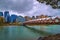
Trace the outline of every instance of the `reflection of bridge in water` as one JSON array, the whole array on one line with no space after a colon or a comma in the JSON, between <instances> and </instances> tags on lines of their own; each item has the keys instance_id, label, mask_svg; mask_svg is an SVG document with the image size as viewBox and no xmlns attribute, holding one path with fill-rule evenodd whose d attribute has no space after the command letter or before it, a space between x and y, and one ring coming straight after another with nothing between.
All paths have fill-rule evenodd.
<instances>
[{"instance_id":1,"label":"reflection of bridge in water","mask_svg":"<svg viewBox=\"0 0 60 40\"><path fill-rule=\"evenodd\" d=\"M50 19L52 18L44 18L40 19L37 19L26 21L22 24L27 25L35 25L46 24L60 24L60 19L58 18Z\"/></svg>"},{"instance_id":2,"label":"reflection of bridge in water","mask_svg":"<svg viewBox=\"0 0 60 40\"><path fill-rule=\"evenodd\" d=\"M52 33L44 31L42 28L44 27L41 28L39 28L43 30L36 29L28 26L23 26L25 27L31 30L32 30L32 31L45 36L50 35L52 35Z\"/></svg>"}]
</instances>

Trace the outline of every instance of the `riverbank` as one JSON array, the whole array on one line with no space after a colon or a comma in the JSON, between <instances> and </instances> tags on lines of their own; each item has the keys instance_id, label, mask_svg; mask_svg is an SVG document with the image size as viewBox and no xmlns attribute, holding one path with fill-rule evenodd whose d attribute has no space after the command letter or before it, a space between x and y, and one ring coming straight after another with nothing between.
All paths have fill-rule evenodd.
<instances>
[{"instance_id":1,"label":"riverbank","mask_svg":"<svg viewBox=\"0 0 60 40\"><path fill-rule=\"evenodd\" d=\"M43 26L54 25L60 25L60 23L58 24L26 24L26 26Z\"/></svg>"},{"instance_id":2,"label":"riverbank","mask_svg":"<svg viewBox=\"0 0 60 40\"><path fill-rule=\"evenodd\" d=\"M1 23L0 26L14 26L12 25L16 26L20 26L22 24L20 23Z\"/></svg>"},{"instance_id":3,"label":"riverbank","mask_svg":"<svg viewBox=\"0 0 60 40\"><path fill-rule=\"evenodd\" d=\"M54 35L50 35L46 37L41 37L37 40L60 40L60 34L56 34Z\"/></svg>"},{"instance_id":4,"label":"riverbank","mask_svg":"<svg viewBox=\"0 0 60 40\"><path fill-rule=\"evenodd\" d=\"M22 24L23 23L4 23L0 24L0 26L21 26ZM25 25L23 24L23 26L43 26L54 25L60 25L60 24L29 24Z\"/></svg>"}]
</instances>

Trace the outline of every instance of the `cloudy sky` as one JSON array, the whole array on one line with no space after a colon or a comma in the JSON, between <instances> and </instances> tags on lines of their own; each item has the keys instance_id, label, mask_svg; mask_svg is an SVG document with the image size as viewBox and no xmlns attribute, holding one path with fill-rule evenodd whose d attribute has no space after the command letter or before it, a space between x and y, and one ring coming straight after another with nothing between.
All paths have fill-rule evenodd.
<instances>
[{"instance_id":1,"label":"cloudy sky","mask_svg":"<svg viewBox=\"0 0 60 40\"><path fill-rule=\"evenodd\" d=\"M60 9L51 9L53 8L49 5L45 5L45 3L43 3L43 4L38 2L35 0L0 0L0 11L9 11L11 15L12 14L13 14L25 16L31 16L35 15L33 16L44 14L44 15L48 15L57 16L55 15L60 16Z\"/></svg>"}]
</instances>

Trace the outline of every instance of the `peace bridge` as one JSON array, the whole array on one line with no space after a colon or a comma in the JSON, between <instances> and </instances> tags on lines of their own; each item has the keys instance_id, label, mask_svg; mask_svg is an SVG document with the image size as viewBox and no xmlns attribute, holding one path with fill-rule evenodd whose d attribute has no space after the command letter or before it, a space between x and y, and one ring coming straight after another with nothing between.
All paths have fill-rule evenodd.
<instances>
[{"instance_id":1,"label":"peace bridge","mask_svg":"<svg viewBox=\"0 0 60 40\"><path fill-rule=\"evenodd\" d=\"M31 20L23 22L24 25L35 25L46 24L60 24L60 18L56 17L52 18L43 18Z\"/></svg>"}]
</instances>

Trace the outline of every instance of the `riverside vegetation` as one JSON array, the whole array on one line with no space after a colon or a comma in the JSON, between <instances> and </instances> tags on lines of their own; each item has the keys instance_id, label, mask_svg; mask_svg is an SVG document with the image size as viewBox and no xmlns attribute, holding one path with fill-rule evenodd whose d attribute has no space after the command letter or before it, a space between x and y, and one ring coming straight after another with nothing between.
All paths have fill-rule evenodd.
<instances>
[{"instance_id":1,"label":"riverside vegetation","mask_svg":"<svg viewBox=\"0 0 60 40\"><path fill-rule=\"evenodd\" d=\"M14 23L5 22L4 18L2 17L0 17L0 26L5 26L14 25L18 25L18 26L22 23L20 22L12 22Z\"/></svg>"}]
</instances>

